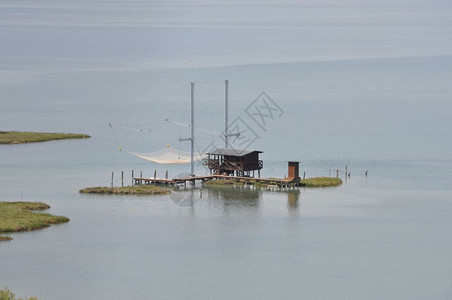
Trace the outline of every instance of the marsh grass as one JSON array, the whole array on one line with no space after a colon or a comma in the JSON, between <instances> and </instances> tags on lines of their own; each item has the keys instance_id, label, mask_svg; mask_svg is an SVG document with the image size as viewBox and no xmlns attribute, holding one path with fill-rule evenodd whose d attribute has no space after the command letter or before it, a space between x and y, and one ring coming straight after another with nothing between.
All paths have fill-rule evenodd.
<instances>
[{"instance_id":1,"label":"marsh grass","mask_svg":"<svg viewBox=\"0 0 452 300\"><path fill-rule=\"evenodd\" d=\"M70 221L69 218L62 216L56 216L46 213L39 213L33 212L44 210L50 208L47 204L36 202L0 202L0 233L6 233L28 231L40 229L48 227L52 224L56 224ZM2 236L0 240L10 240L10 237Z\"/></svg>"},{"instance_id":2,"label":"marsh grass","mask_svg":"<svg viewBox=\"0 0 452 300\"><path fill-rule=\"evenodd\" d=\"M158 195L169 194L172 192L167 189L158 187L151 185L138 185L131 187L132 186L120 187L96 187L86 188L79 191L80 193L89 194L104 194L127 195Z\"/></svg>"},{"instance_id":3,"label":"marsh grass","mask_svg":"<svg viewBox=\"0 0 452 300\"><path fill-rule=\"evenodd\" d=\"M35 297L33 297L27 298L28 297L22 298L16 298L14 293L11 291L10 291L8 287L3 288L5 289L0 290L0 300L39 300Z\"/></svg>"},{"instance_id":4,"label":"marsh grass","mask_svg":"<svg viewBox=\"0 0 452 300\"><path fill-rule=\"evenodd\" d=\"M259 182L255 180L251 180L247 181L243 180L227 179L214 179L204 183L205 185L212 186L228 186L232 185L237 186L241 186L249 184L253 185L260 188L269 186L265 183Z\"/></svg>"},{"instance_id":5,"label":"marsh grass","mask_svg":"<svg viewBox=\"0 0 452 300\"><path fill-rule=\"evenodd\" d=\"M0 131L0 144L17 144L39 142L43 142L53 140L69 139L73 139L90 138L90 136L85 134L60 133L51 133L29 132L7 131Z\"/></svg>"},{"instance_id":6,"label":"marsh grass","mask_svg":"<svg viewBox=\"0 0 452 300\"><path fill-rule=\"evenodd\" d=\"M224 179L215 179L204 183L205 185L214 186L223 186L252 184L256 187L263 188L269 185L277 184L276 181L282 179L274 178L269 178L275 180L274 184L270 181L269 183L260 182L256 180L250 180L246 183L244 180ZM310 178L301 180L299 186L304 187L329 187L338 186L342 184L342 180L338 178L326 177L316 177L314 178Z\"/></svg>"},{"instance_id":7,"label":"marsh grass","mask_svg":"<svg viewBox=\"0 0 452 300\"><path fill-rule=\"evenodd\" d=\"M302 179L300 182L300 186L305 187L329 187L338 186L342 184L343 183L341 179L340 178L326 177L316 177L312 178Z\"/></svg>"},{"instance_id":8,"label":"marsh grass","mask_svg":"<svg viewBox=\"0 0 452 300\"><path fill-rule=\"evenodd\" d=\"M204 182L204 185L215 186L220 186L237 185L243 185L245 184L244 181L240 180L226 179L214 179Z\"/></svg>"},{"instance_id":9,"label":"marsh grass","mask_svg":"<svg viewBox=\"0 0 452 300\"><path fill-rule=\"evenodd\" d=\"M255 181L254 186L258 188L264 188L269 186L267 185L269 184L260 182L256 182Z\"/></svg>"}]
</instances>

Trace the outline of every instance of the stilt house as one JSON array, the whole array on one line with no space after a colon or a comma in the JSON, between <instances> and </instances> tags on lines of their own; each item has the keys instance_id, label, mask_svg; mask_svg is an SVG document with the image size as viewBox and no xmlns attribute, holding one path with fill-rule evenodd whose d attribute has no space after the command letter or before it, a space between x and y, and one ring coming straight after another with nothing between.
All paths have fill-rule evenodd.
<instances>
[{"instance_id":1,"label":"stilt house","mask_svg":"<svg viewBox=\"0 0 452 300\"><path fill-rule=\"evenodd\" d=\"M260 179L260 171L263 167L263 161L259 159L259 155L263 151L251 150L242 150L221 148L207 153L207 158L204 159L204 163L210 170L210 174L223 174L233 176L240 176L255 177L255 171L258 171L258 176Z\"/></svg>"}]
</instances>

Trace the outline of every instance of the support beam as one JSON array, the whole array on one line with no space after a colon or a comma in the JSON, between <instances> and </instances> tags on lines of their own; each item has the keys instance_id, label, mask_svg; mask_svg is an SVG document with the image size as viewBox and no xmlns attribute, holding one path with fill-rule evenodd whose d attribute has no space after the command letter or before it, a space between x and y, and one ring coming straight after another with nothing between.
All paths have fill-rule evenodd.
<instances>
[{"instance_id":1,"label":"support beam","mask_svg":"<svg viewBox=\"0 0 452 300\"><path fill-rule=\"evenodd\" d=\"M191 150L190 161L191 167L190 172L190 176L194 176L194 149L195 133L194 128L195 130L194 111L194 82L192 82L191 85L191 122L190 120L191 137L189 138L179 138L179 141L190 141L191 143Z\"/></svg>"},{"instance_id":2,"label":"support beam","mask_svg":"<svg viewBox=\"0 0 452 300\"><path fill-rule=\"evenodd\" d=\"M229 126L228 121L228 113L229 89L229 81L227 80L225 80L225 128L224 132L225 148L227 149L229 145L229 143L228 138L229 140L228 129Z\"/></svg>"},{"instance_id":3,"label":"support beam","mask_svg":"<svg viewBox=\"0 0 452 300\"><path fill-rule=\"evenodd\" d=\"M190 175L193 176L194 176L194 142L195 136L194 138L195 133L194 128L195 127L194 120L194 84L192 81L191 86L191 131L191 171Z\"/></svg>"}]
</instances>

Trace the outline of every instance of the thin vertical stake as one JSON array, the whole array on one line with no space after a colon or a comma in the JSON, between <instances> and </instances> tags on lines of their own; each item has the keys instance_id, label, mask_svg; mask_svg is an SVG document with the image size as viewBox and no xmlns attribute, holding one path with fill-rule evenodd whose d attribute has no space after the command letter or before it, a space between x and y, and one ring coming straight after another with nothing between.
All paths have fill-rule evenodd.
<instances>
[{"instance_id":1,"label":"thin vertical stake","mask_svg":"<svg viewBox=\"0 0 452 300\"><path fill-rule=\"evenodd\" d=\"M194 176L194 142L195 136L194 138L195 133L194 129L195 125L194 116L194 84L192 81L191 86L191 176Z\"/></svg>"},{"instance_id":2,"label":"thin vertical stake","mask_svg":"<svg viewBox=\"0 0 452 300\"><path fill-rule=\"evenodd\" d=\"M225 148L227 149L229 145L228 136L228 126L229 128L228 119L228 114L229 90L229 81L227 80L225 80L225 129L224 133L225 141Z\"/></svg>"}]
</instances>

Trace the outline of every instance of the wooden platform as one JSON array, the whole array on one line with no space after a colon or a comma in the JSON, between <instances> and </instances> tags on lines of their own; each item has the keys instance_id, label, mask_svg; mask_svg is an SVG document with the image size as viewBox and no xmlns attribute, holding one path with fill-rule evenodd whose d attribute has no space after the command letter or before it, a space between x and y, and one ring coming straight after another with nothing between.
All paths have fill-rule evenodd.
<instances>
[{"instance_id":1,"label":"wooden platform","mask_svg":"<svg viewBox=\"0 0 452 300\"><path fill-rule=\"evenodd\" d=\"M226 176L228 175L206 175L202 176L195 176L179 178L170 179L152 178L144 178L140 177L134 178L135 184L152 184L150 183L171 185L180 184L186 184L186 182L192 182L199 181L203 182L215 179L226 179L239 181L252 182L250 181L269 184L273 184L279 187L285 187L298 186L300 180L291 178L287 179L258 178L252 177Z\"/></svg>"},{"instance_id":2,"label":"wooden platform","mask_svg":"<svg viewBox=\"0 0 452 300\"><path fill-rule=\"evenodd\" d=\"M166 184L171 185L176 184L176 181L169 179L154 178L150 178L136 177L134 180L136 184L149 184L153 183L160 184Z\"/></svg>"}]
</instances>

